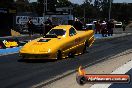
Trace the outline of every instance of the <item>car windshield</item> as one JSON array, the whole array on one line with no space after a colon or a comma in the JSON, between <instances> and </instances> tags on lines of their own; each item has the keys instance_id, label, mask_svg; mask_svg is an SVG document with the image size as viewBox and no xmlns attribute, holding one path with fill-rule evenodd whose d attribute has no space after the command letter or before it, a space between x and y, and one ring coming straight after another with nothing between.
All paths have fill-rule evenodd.
<instances>
[{"instance_id":1,"label":"car windshield","mask_svg":"<svg viewBox=\"0 0 132 88\"><path fill-rule=\"evenodd\" d=\"M47 35L54 35L54 34L58 36L62 36L66 34L64 33L67 32L63 29L53 29L47 33L49 34Z\"/></svg>"}]
</instances>

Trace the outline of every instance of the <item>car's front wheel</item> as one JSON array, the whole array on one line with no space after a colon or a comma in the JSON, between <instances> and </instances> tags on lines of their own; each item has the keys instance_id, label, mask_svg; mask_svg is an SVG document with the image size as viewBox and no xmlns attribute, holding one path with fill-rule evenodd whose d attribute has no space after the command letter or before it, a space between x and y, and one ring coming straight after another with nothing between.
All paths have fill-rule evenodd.
<instances>
[{"instance_id":1,"label":"car's front wheel","mask_svg":"<svg viewBox=\"0 0 132 88\"><path fill-rule=\"evenodd\" d=\"M57 53L57 60L61 60L62 58L62 54L60 50L58 50Z\"/></svg>"},{"instance_id":2,"label":"car's front wheel","mask_svg":"<svg viewBox=\"0 0 132 88\"><path fill-rule=\"evenodd\" d=\"M74 53L73 52L69 52L68 57L70 58L74 58Z\"/></svg>"}]
</instances>

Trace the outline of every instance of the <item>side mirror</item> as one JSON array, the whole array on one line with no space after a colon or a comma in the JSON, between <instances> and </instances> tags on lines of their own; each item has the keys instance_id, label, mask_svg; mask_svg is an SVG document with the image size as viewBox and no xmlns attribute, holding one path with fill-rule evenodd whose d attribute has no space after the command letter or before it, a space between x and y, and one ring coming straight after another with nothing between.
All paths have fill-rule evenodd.
<instances>
[{"instance_id":1,"label":"side mirror","mask_svg":"<svg viewBox=\"0 0 132 88\"><path fill-rule=\"evenodd\" d=\"M72 35L73 34L68 35L71 37Z\"/></svg>"}]
</instances>

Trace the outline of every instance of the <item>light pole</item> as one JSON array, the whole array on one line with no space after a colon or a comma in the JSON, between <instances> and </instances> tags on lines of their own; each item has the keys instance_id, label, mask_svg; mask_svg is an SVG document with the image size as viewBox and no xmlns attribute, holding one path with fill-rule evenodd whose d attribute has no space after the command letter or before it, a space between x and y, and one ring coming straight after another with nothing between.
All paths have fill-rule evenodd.
<instances>
[{"instance_id":1,"label":"light pole","mask_svg":"<svg viewBox=\"0 0 132 88\"><path fill-rule=\"evenodd\" d=\"M86 20L85 19L85 15L86 11L85 10L85 6L84 9L84 25Z\"/></svg>"},{"instance_id":2,"label":"light pole","mask_svg":"<svg viewBox=\"0 0 132 88\"><path fill-rule=\"evenodd\" d=\"M47 0L45 0L45 4L46 12L48 10L47 5Z\"/></svg>"},{"instance_id":3,"label":"light pole","mask_svg":"<svg viewBox=\"0 0 132 88\"><path fill-rule=\"evenodd\" d=\"M44 0L44 4L43 2L44 6L44 10L43 8L44 12L44 14L43 15L44 17L47 10L47 0Z\"/></svg>"},{"instance_id":4,"label":"light pole","mask_svg":"<svg viewBox=\"0 0 132 88\"><path fill-rule=\"evenodd\" d=\"M111 0L109 0L109 21L111 18Z\"/></svg>"},{"instance_id":5,"label":"light pole","mask_svg":"<svg viewBox=\"0 0 132 88\"><path fill-rule=\"evenodd\" d=\"M47 0L44 0L44 4L43 2L44 6L44 10L43 14L44 20L44 32L43 30L45 36L45 24L46 18L45 20L47 8Z\"/></svg>"}]
</instances>

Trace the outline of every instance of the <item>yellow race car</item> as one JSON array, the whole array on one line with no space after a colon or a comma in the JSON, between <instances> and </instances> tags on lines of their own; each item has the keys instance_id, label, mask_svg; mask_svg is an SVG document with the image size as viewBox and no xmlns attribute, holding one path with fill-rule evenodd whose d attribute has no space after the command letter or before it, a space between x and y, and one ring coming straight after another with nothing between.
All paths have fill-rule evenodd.
<instances>
[{"instance_id":1,"label":"yellow race car","mask_svg":"<svg viewBox=\"0 0 132 88\"><path fill-rule=\"evenodd\" d=\"M38 38L29 42L22 47L19 52L20 56L21 56L25 59L60 59L68 57L68 56L77 55L87 51L87 49L91 46L94 41L94 31L92 30L77 31L73 26L69 25L60 25L51 29L44 37Z\"/></svg>"}]
</instances>

